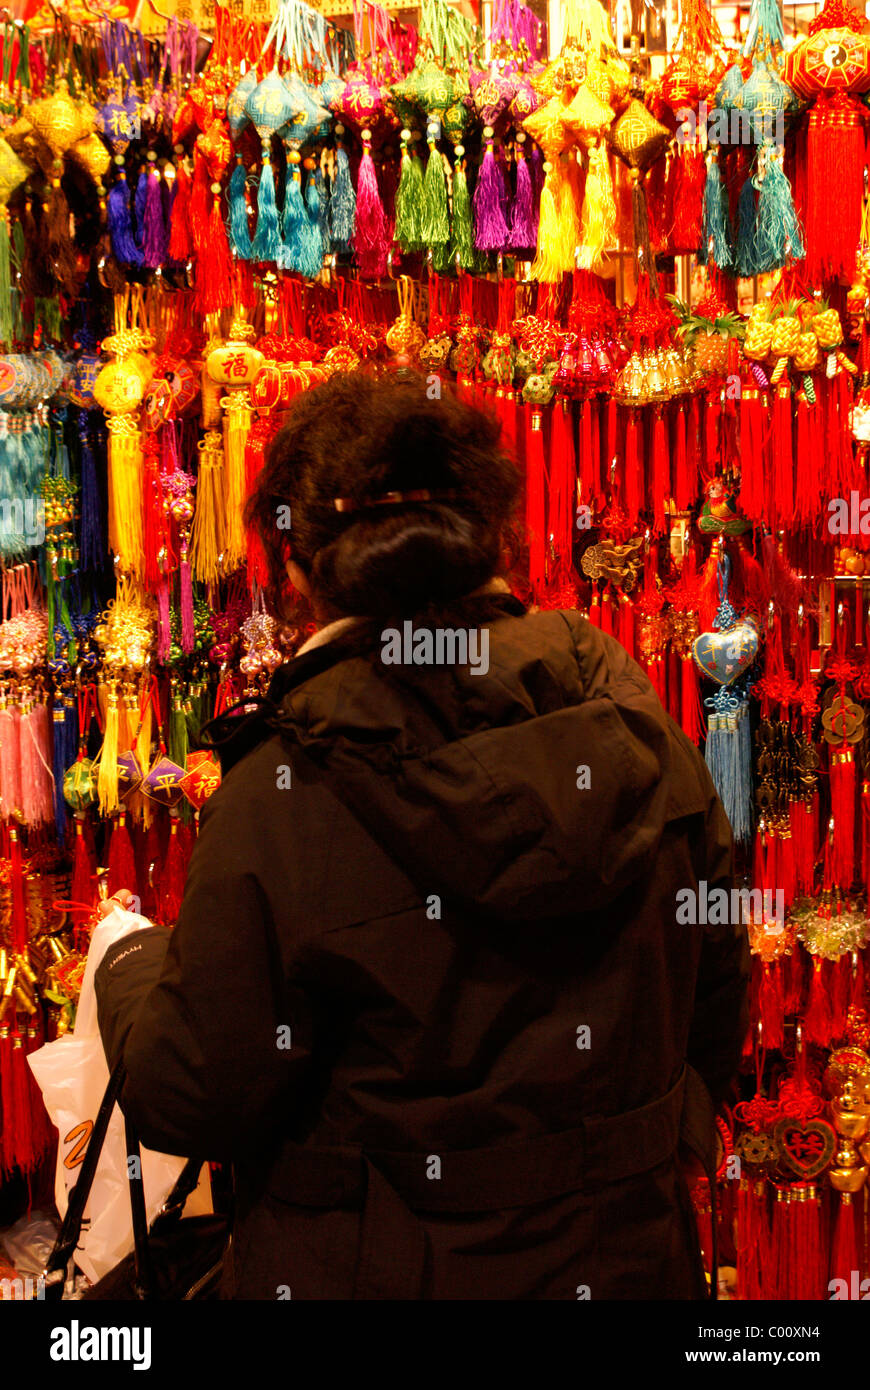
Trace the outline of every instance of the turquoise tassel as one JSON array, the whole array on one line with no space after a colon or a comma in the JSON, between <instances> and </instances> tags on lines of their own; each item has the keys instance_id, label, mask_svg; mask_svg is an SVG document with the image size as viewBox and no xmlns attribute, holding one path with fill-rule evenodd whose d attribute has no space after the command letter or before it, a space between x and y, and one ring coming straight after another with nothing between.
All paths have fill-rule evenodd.
<instances>
[{"instance_id":1,"label":"turquoise tassel","mask_svg":"<svg viewBox=\"0 0 870 1390\"><path fill-rule=\"evenodd\" d=\"M354 234L356 197L350 173L348 158L345 150L340 145L335 152L335 175L332 187L329 208L332 240L338 250L343 250L349 247Z\"/></svg>"},{"instance_id":2,"label":"turquoise tassel","mask_svg":"<svg viewBox=\"0 0 870 1390\"><path fill-rule=\"evenodd\" d=\"M237 162L229 183L229 232L233 249L237 257L246 260L250 260L252 246L249 228L245 195L246 171L241 155L236 155Z\"/></svg>"},{"instance_id":3,"label":"turquoise tassel","mask_svg":"<svg viewBox=\"0 0 870 1390\"><path fill-rule=\"evenodd\" d=\"M755 261L757 274L783 267L789 259L802 259L806 254L788 180L778 159L774 156L769 160L761 187L758 206Z\"/></svg>"},{"instance_id":4,"label":"turquoise tassel","mask_svg":"<svg viewBox=\"0 0 870 1390\"><path fill-rule=\"evenodd\" d=\"M741 191L738 207L738 221L737 274L742 277L751 277L758 273L756 261L756 208L755 189L752 178L748 177Z\"/></svg>"},{"instance_id":5,"label":"turquoise tassel","mask_svg":"<svg viewBox=\"0 0 870 1390\"><path fill-rule=\"evenodd\" d=\"M282 249L275 195L274 177L271 162L268 153L264 151L263 165L258 188L258 215L256 231L251 250L251 259L260 262L277 262Z\"/></svg>"},{"instance_id":6,"label":"turquoise tassel","mask_svg":"<svg viewBox=\"0 0 870 1390\"><path fill-rule=\"evenodd\" d=\"M707 249L709 258L722 270L729 270L733 265L734 256L730 223L727 192L722 183L718 162L714 158L708 168L704 198L704 217Z\"/></svg>"}]
</instances>

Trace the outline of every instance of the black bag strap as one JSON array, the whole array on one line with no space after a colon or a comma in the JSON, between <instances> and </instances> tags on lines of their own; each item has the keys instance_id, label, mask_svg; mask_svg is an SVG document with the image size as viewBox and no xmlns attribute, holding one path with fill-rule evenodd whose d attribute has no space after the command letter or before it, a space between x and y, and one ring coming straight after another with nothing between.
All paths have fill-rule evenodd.
<instances>
[{"instance_id":1,"label":"black bag strap","mask_svg":"<svg viewBox=\"0 0 870 1390\"><path fill-rule=\"evenodd\" d=\"M97 1114L90 1136L78 1179L69 1197L66 1212L44 1271L47 1288L56 1289L59 1295L62 1290L63 1276L79 1241L84 1214L96 1173L112 1114L121 1092L126 1075L123 1062L119 1062L112 1073Z\"/></svg>"},{"instance_id":2,"label":"black bag strap","mask_svg":"<svg viewBox=\"0 0 870 1390\"><path fill-rule=\"evenodd\" d=\"M155 1277L149 1244L142 1161L139 1140L131 1121L125 1115L125 1132L134 1247L135 1281L134 1286L137 1297L143 1301L155 1298Z\"/></svg>"}]
</instances>

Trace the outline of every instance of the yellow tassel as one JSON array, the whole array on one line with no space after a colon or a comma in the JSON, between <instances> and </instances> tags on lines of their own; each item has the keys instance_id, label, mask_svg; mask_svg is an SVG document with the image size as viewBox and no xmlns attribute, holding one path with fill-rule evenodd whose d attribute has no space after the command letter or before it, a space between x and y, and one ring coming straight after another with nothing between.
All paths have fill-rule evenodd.
<instances>
[{"instance_id":1,"label":"yellow tassel","mask_svg":"<svg viewBox=\"0 0 870 1390\"><path fill-rule=\"evenodd\" d=\"M224 421L224 483L225 535L224 573L231 573L246 562L247 542L243 516L246 494L245 461L245 448L252 417L246 392L221 401L228 406Z\"/></svg>"},{"instance_id":2,"label":"yellow tassel","mask_svg":"<svg viewBox=\"0 0 870 1390\"><path fill-rule=\"evenodd\" d=\"M590 149L589 161L579 238L580 245L578 262L581 269L587 269L602 275L604 254L613 241L616 224L616 211L607 150L603 142Z\"/></svg>"},{"instance_id":3,"label":"yellow tassel","mask_svg":"<svg viewBox=\"0 0 870 1390\"><path fill-rule=\"evenodd\" d=\"M151 750L153 727L153 709L151 701L148 702L136 742L136 754L139 765L145 776L150 768L152 759ZM153 819L151 798L145 796L137 790L135 797L137 804L137 809L141 815L144 828L147 829L151 824Z\"/></svg>"},{"instance_id":4,"label":"yellow tassel","mask_svg":"<svg viewBox=\"0 0 870 1390\"><path fill-rule=\"evenodd\" d=\"M547 170L541 195L537 254L531 270L532 279L548 283L558 282L564 272L574 269L574 255L578 233L576 204L569 167L557 155Z\"/></svg>"},{"instance_id":5,"label":"yellow tassel","mask_svg":"<svg viewBox=\"0 0 870 1390\"><path fill-rule=\"evenodd\" d=\"M116 688L112 685L107 688L103 742L98 765L97 787L101 814L106 815L120 809L118 789L117 761L119 749L119 720L118 697Z\"/></svg>"},{"instance_id":6,"label":"yellow tassel","mask_svg":"<svg viewBox=\"0 0 870 1390\"><path fill-rule=\"evenodd\" d=\"M118 558L121 570L141 577L144 565L143 541L142 488L143 459L140 434L134 419L128 415L107 415L106 423L109 434L108 455L108 503L109 546Z\"/></svg>"},{"instance_id":7,"label":"yellow tassel","mask_svg":"<svg viewBox=\"0 0 870 1390\"><path fill-rule=\"evenodd\" d=\"M225 524L223 471L224 463L221 436L217 430L209 430L199 445L201 456L196 489L196 509L190 536L190 555L193 574L202 582L217 583L221 573L221 561L225 545Z\"/></svg>"}]
</instances>

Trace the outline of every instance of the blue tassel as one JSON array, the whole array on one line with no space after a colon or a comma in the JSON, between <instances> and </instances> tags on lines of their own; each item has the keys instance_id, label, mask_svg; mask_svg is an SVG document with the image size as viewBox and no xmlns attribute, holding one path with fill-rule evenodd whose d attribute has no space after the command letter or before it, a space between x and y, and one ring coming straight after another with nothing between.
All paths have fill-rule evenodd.
<instances>
[{"instance_id":1,"label":"blue tassel","mask_svg":"<svg viewBox=\"0 0 870 1390\"><path fill-rule=\"evenodd\" d=\"M339 146L336 151L335 162L335 173L330 200L331 237L336 249L343 250L349 247L354 234L356 197L350 173L348 157L343 147Z\"/></svg>"},{"instance_id":2,"label":"blue tassel","mask_svg":"<svg viewBox=\"0 0 870 1390\"><path fill-rule=\"evenodd\" d=\"M137 247L142 251L143 243L148 185L148 166L146 165L141 172L137 184L134 200L134 219L135 225L134 234Z\"/></svg>"},{"instance_id":3,"label":"blue tassel","mask_svg":"<svg viewBox=\"0 0 870 1390\"><path fill-rule=\"evenodd\" d=\"M745 699L735 711L725 703L729 698L723 690L705 702L716 711L710 717L705 753L705 759L713 781L730 823L735 840L740 843L747 843L751 836L751 742L748 703Z\"/></svg>"},{"instance_id":4,"label":"blue tassel","mask_svg":"<svg viewBox=\"0 0 870 1390\"><path fill-rule=\"evenodd\" d=\"M258 262L277 261L282 250L282 243L279 229L273 170L268 153L264 152L263 167L259 182L258 193L258 215L256 231L251 250L251 259Z\"/></svg>"},{"instance_id":5,"label":"blue tassel","mask_svg":"<svg viewBox=\"0 0 870 1390\"><path fill-rule=\"evenodd\" d=\"M713 159L708 168L704 197L704 216L706 243L709 258L722 270L729 270L733 265L733 248L728 203L727 192L722 183L718 160Z\"/></svg>"},{"instance_id":6,"label":"blue tassel","mask_svg":"<svg viewBox=\"0 0 870 1390\"><path fill-rule=\"evenodd\" d=\"M742 277L751 277L758 273L756 258L756 206L755 189L751 176L745 182L741 191L738 207L737 273Z\"/></svg>"},{"instance_id":7,"label":"blue tassel","mask_svg":"<svg viewBox=\"0 0 870 1390\"><path fill-rule=\"evenodd\" d=\"M245 195L246 171L241 155L236 155L237 162L230 180L228 192L229 202L229 232L233 249L237 257L246 260L251 258L252 245L249 228Z\"/></svg>"},{"instance_id":8,"label":"blue tassel","mask_svg":"<svg viewBox=\"0 0 870 1390\"><path fill-rule=\"evenodd\" d=\"M330 197L329 186L319 166L315 174L315 183L319 204L319 222L322 246L324 251L328 250L330 243Z\"/></svg>"},{"instance_id":9,"label":"blue tassel","mask_svg":"<svg viewBox=\"0 0 870 1390\"><path fill-rule=\"evenodd\" d=\"M142 253L133 236L130 202L130 190L125 174L122 172L110 191L107 202L107 218L114 257L121 263L140 266L144 263Z\"/></svg>"},{"instance_id":10,"label":"blue tassel","mask_svg":"<svg viewBox=\"0 0 870 1390\"><path fill-rule=\"evenodd\" d=\"M303 198L299 165L288 164L288 173L283 214L283 225L286 253L281 263L283 267L312 278L318 274L322 265L322 248L320 242L319 225L312 226Z\"/></svg>"},{"instance_id":11,"label":"blue tassel","mask_svg":"<svg viewBox=\"0 0 870 1390\"><path fill-rule=\"evenodd\" d=\"M79 547L81 567L85 570L101 570L104 566L105 548L102 543L102 519L95 457L91 445L87 411L81 410L79 416L79 436L81 443L81 514Z\"/></svg>"},{"instance_id":12,"label":"blue tassel","mask_svg":"<svg viewBox=\"0 0 870 1390\"><path fill-rule=\"evenodd\" d=\"M755 261L758 274L783 267L789 259L802 259L806 254L797 217L794 207L790 184L778 159L774 156L769 159L761 186L758 206Z\"/></svg>"},{"instance_id":13,"label":"blue tassel","mask_svg":"<svg viewBox=\"0 0 870 1390\"><path fill-rule=\"evenodd\" d=\"M305 197L308 227L305 236L305 265L300 268L303 274L314 279L321 271L323 264L324 245L321 224L321 202L314 171L309 171Z\"/></svg>"}]
</instances>

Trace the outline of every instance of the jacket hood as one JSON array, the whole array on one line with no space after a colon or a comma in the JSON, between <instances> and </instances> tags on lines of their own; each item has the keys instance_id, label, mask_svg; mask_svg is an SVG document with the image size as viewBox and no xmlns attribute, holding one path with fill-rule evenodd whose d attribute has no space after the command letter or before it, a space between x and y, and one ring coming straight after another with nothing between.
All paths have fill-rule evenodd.
<instances>
[{"instance_id":1,"label":"jacket hood","mask_svg":"<svg viewBox=\"0 0 870 1390\"><path fill-rule=\"evenodd\" d=\"M668 819L707 809L713 789L698 753L664 712L649 681L618 644L573 612L527 612L509 597L488 605L469 664L390 664L387 652L407 658L426 623L418 618L414 634L398 628L399 643L367 624L293 661L279 673L270 694L278 709L266 721L326 772L333 788L424 895L446 895L453 907L510 922L538 921L602 908L649 869ZM470 628L475 610L466 604L460 618Z\"/></svg>"}]
</instances>

